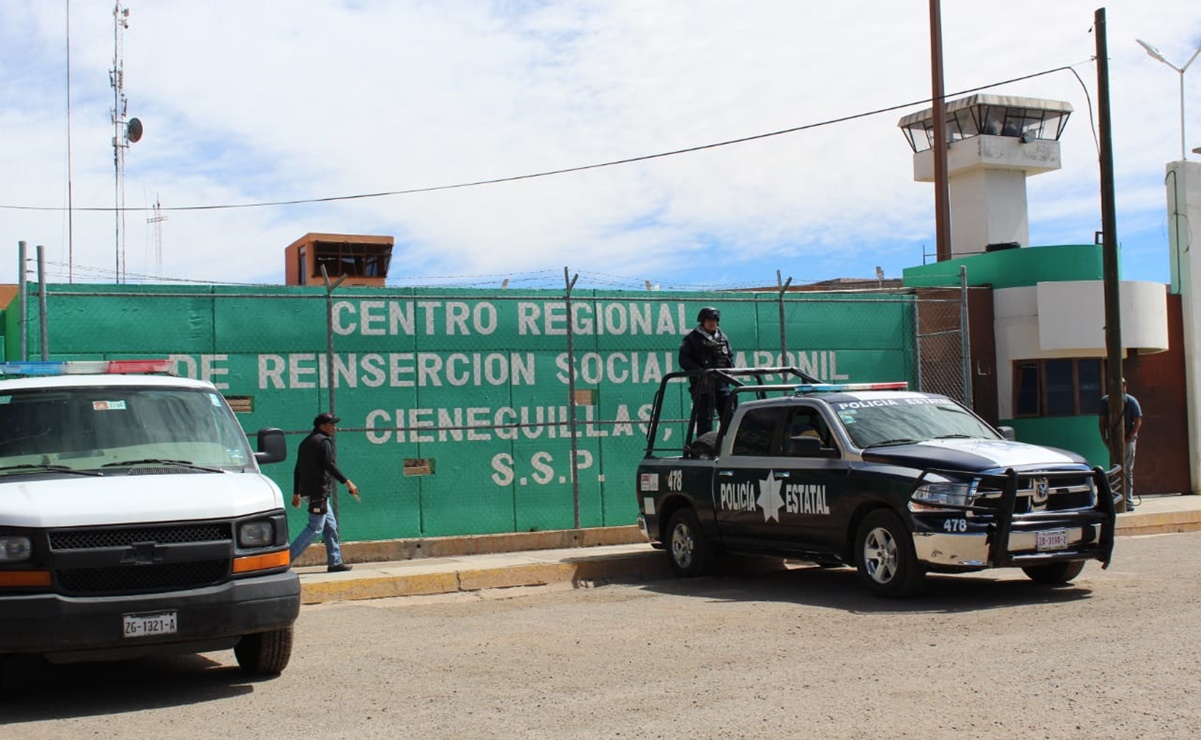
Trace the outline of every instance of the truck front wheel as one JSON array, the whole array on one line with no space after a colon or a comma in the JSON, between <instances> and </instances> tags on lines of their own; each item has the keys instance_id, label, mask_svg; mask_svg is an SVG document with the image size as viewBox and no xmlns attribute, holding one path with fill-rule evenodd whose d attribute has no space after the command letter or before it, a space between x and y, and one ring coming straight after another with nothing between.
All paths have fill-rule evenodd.
<instances>
[{"instance_id":1,"label":"truck front wheel","mask_svg":"<svg viewBox=\"0 0 1201 740\"><path fill-rule=\"evenodd\" d=\"M243 636L235 647L235 656L242 672L253 675L277 675L285 668L289 661L293 643L293 626L285 628Z\"/></svg>"},{"instance_id":2,"label":"truck front wheel","mask_svg":"<svg viewBox=\"0 0 1201 740\"><path fill-rule=\"evenodd\" d=\"M1061 561L1044 565L1023 567L1023 571L1029 578L1037 583L1051 585L1058 585L1068 583L1080 574L1085 565L1085 561Z\"/></svg>"},{"instance_id":3,"label":"truck front wheel","mask_svg":"<svg viewBox=\"0 0 1201 740\"><path fill-rule=\"evenodd\" d=\"M902 598L911 594L921 585L925 572L916 557L911 535L899 517L890 510L880 509L870 513L859 526L855 544L855 560L860 579L873 595L892 598Z\"/></svg>"},{"instance_id":4,"label":"truck front wheel","mask_svg":"<svg viewBox=\"0 0 1201 740\"><path fill-rule=\"evenodd\" d=\"M710 544L704 539L695 512L690 508L682 508L674 513L669 522L669 532L667 552L672 570L677 576L686 578L700 576L707 572L711 564L712 550Z\"/></svg>"}]
</instances>

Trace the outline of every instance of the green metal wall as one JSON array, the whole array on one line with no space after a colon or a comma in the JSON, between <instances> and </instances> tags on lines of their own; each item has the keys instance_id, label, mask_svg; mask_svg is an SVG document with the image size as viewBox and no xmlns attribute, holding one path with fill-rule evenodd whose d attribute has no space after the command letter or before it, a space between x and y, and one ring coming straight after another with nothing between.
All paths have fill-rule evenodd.
<instances>
[{"instance_id":1,"label":"green metal wall","mask_svg":"<svg viewBox=\"0 0 1201 740\"><path fill-rule=\"evenodd\" d=\"M960 267L966 264L968 286L990 285L996 289L1033 286L1041 282L1099 280L1103 278L1103 257L1100 245L1066 245L1058 246L1026 247L979 254L952 260L903 269L903 282L907 288L959 286Z\"/></svg>"},{"instance_id":2,"label":"green metal wall","mask_svg":"<svg viewBox=\"0 0 1201 740\"><path fill-rule=\"evenodd\" d=\"M1109 459L1108 450L1101 440L1098 427L1098 416L1083 416L1028 418L1001 420L999 424L1013 426L1017 440L1029 443L1068 449L1084 456L1091 465L1109 468Z\"/></svg>"},{"instance_id":3,"label":"green metal wall","mask_svg":"<svg viewBox=\"0 0 1201 740\"><path fill-rule=\"evenodd\" d=\"M572 324L563 292L340 288L333 296L335 406L342 421L338 438L339 466L362 488L363 504L341 497L342 536L349 541L570 528L575 522L568 374L575 358L580 523L584 527L631 524L638 512L632 479L645 446L644 421L662 375L676 369L677 347L703 305L716 305L741 365L780 365L780 299L776 293L572 292ZM248 433L269 425L289 431L292 451L316 413L329 408L325 290L287 287L49 285L47 310L49 356L54 359L176 358L180 374L212 380L227 397L249 397L254 410L238 415ZM787 361L827 381L915 380L914 299L911 295L847 294L788 294L784 300ZM29 357L40 356L36 284L27 295ZM292 461L266 469L290 495ZM667 418L687 417L686 399L675 397L664 411ZM15 356L18 331L7 334L9 356ZM301 526L301 513L292 511L294 529Z\"/></svg>"}]
</instances>

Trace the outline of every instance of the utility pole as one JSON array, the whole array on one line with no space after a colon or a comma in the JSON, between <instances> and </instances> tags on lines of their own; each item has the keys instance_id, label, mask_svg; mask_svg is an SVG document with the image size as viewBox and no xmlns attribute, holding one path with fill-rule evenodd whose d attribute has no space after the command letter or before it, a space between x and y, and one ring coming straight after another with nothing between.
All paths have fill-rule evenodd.
<instances>
[{"instance_id":1,"label":"utility pole","mask_svg":"<svg viewBox=\"0 0 1201 740\"><path fill-rule=\"evenodd\" d=\"M950 260L952 256L950 237L951 217L950 213L947 156L948 143L947 136L942 51L940 0L930 0L930 23L932 82L933 147L936 229L936 255L939 262Z\"/></svg>"},{"instance_id":2,"label":"utility pole","mask_svg":"<svg viewBox=\"0 0 1201 740\"><path fill-rule=\"evenodd\" d=\"M1105 332L1107 356L1106 385L1108 396L1107 421L1109 454L1111 463L1122 466L1123 474L1119 476L1123 497L1118 506L1119 513L1127 510L1127 492L1125 482L1126 450L1123 413L1125 401L1121 380L1123 353L1121 330L1120 294L1114 178L1113 145L1107 51L1107 37L1105 8L1095 10L1095 28L1098 82L1098 109L1100 148L1100 166Z\"/></svg>"}]
</instances>

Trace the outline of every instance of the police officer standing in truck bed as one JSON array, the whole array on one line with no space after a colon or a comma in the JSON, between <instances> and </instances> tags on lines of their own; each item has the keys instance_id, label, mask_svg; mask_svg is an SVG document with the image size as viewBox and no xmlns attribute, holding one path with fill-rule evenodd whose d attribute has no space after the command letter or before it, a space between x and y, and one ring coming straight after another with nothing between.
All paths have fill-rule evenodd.
<instances>
[{"instance_id":1,"label":"police officer standing in truck bed","mask_svg":"<svg viewBox=\"0 0 1201 740\"><path fill-rule=\"evenodd\" d=\"M730 368L734 367L733 354L728 339L719 327L720 313L716 308L707 306L700 309L697 319L698 325L684 337L679 348L678 359L681 369L689 371ZM693 414L696 420L696 436L711 432L713 427L712 418L715 410L721 419L728 409L731 399L731 391L728 383L715 381L708 375L690 378L690 389L693 399Z\"/></svg>"}]
</instances>

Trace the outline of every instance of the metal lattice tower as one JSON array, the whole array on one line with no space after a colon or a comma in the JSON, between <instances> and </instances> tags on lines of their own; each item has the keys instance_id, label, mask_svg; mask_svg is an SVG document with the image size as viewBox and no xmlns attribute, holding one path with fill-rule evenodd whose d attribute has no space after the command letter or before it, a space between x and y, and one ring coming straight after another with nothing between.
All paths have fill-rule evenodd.
<instances>
[{"instance_id":1,"label":"metal lattice tower","mask_svg":"<svg viewBox=\"0 0 1201 740\"><path fill-rule=\"evenodd\" d=\"M113 89L114 101L111 116L114 127L113 137L115 181L115 282L123 283L125 257L124 212L124 168L125 150L129 147L128 128L125 118L127 111L127 101L124 91L123 50L123 31L128 28L129 9L122 8L121 1L117 0L114 10L114 50L113 65L110 71L110 83Z\"/></svg>"},{"instance_id":2,"label":"metal lattice tower","mask_svg":"<svg viewBox=\"0 0 1201 740\"><path fill-rule=\"evenodd\" d=\"M156 201L153 207L153 216L147 218L147 223L154 224L155 230L154 234L155 240L155 277L161 280L162 276L163 261L162 252L162 222L166 220L167 216L163 215L161 211L161 205L158 197L156 194Z\"/></svg>"}]
</instances>

